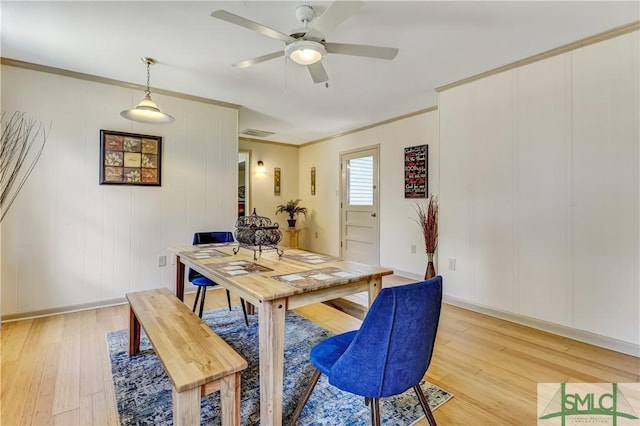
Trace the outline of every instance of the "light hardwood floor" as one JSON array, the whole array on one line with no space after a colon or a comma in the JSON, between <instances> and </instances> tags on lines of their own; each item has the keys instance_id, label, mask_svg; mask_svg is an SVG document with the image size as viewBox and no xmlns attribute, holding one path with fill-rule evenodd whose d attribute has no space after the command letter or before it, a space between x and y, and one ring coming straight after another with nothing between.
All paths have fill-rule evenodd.
<instances>
[{"instance_id":1,"label":"light hardwood floor","mask_svg":"<svg viewBox=\"0 0 640 426\"><path fill-rule=\"evenodd\" d=\"M433 413L439 425L536 425L536 384L544 382L640 382L640 359L549 334L445 304L442 312L434 356L426 377L431 382L453 393L455 397ZM105 338L106 332L128 327L128 305L105 308L3 324L1 331L1 390L0 425L52 424L61 425L116 425L117 418ZM336 333L359 328L360 321L323 304L316 304L296 311ZM211 289L208 293L206 310L226 306L224 291ZM400 284L409 280L386 276L384 286ZM192 302L193 295L186 295L185 302Z\"/></svg>"}]
</instances>

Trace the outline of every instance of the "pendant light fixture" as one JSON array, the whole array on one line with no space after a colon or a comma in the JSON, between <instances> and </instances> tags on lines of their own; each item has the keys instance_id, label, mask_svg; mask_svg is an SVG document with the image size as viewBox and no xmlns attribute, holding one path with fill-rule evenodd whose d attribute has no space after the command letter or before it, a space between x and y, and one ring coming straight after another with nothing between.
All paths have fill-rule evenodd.
<instances>
[{"instance_id":1,"label":"pendant light fixture","mask_svg":"<svg viewBox=\"0 0 640 426\"><path fill-rule=\"evenodd\" d=\"M154 58L148 57L141 57L142 61L147 65L147 83L145 93L145 98L134 108L122 111L120 115L127 119L138 122L152 124L165 124L172 123L175 119L171 115L161 112L156 103L151 99L150 84L150 66L157 62Z\"/></svg>"}]
</instances>

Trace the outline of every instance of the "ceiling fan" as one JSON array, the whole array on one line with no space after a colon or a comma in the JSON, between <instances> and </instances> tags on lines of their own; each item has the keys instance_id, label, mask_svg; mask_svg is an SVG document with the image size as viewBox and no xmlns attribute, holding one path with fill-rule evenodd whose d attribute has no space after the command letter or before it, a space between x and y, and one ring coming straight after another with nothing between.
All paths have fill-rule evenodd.
<instances>
[{"instance_id":1,"label":"ceiling fan","mask_svg":"<svg viewBox=\"0 0 640 426\"><path fill-rule=\"evenodd\" d=\"M297 63L306 66L314 82L319 83L327 82L329 79L321 60L327 53L367 57L371 58L391 60L395 58L398 52L398 48L354 44L334 43L326 42L325 35L335 28L365 4L361 0L356 1L334 1L321 16L315 19L315 11L311 6L305 5L296 7L296 17L305 27L293 30L292 34L287 34L223 10L215 10L211 16L225 21L260 33L266 36L283 41L285 45L285 49L257 57L237 62L233 66L243 68L280 57L285 55Z\"/></svg>"}]
</instances>

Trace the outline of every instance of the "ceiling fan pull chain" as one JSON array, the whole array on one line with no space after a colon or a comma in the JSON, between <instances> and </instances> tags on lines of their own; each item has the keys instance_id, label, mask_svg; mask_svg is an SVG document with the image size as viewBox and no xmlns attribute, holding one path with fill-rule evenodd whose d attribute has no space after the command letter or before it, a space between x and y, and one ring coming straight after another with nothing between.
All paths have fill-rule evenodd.
<instances>
[{"instance_id":1,"label":"ceiling fan pull chain","mask_svg":"<svg viewBox=\"0 0 640 426\"><path fill-rule=\"evenodd\" d=\"M324 64L327 71L328 74L330 70L329 63L328 65L329 60L327 56L326 55L323 59ZM325 81L325 88L328 89L329 87L329 80Z\"/></svg>"}]
</instances>

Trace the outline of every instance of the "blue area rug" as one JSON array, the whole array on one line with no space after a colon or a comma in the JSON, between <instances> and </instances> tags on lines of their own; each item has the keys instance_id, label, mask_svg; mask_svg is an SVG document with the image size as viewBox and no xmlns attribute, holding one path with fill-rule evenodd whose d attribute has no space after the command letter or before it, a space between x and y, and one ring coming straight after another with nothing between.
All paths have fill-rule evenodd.
<instances>
[{"instance_id":1,"label":"blue area rug","mask_svg":"<svg viewBox=\"0 0 640 426\"><path fill-rule=\"evenodd\" d=\"M132 358L128 357L128 330L119 330L106 334L120 425L172 425L172 398L170 381L144 334L142 336L140 354ZM203 320L248 361L248 367L241 375L241 425L259 425L259 379L257 315L250 316L250 326L245 326L240 310L220 309L203 313ZM285 333L285 362L283 404L283 416L285 424L293 412L304 388L313 372L313 368L308 357L312 346L334 334L291 311L287 311ZM345 393L330 385L323 374L298 421L298 425L368 425L370 421L369 407L364 404L364 398ZM410 390L404 394L391 398L382 399L380 405L382 424L404 426L411 424L424 416L414 391ZM202 398L202 425L220 425L219 392ZM432 408L437 408L453 396L449 393L427 382L423 382L422 386Z\"/></svg>"}]
</instances>

